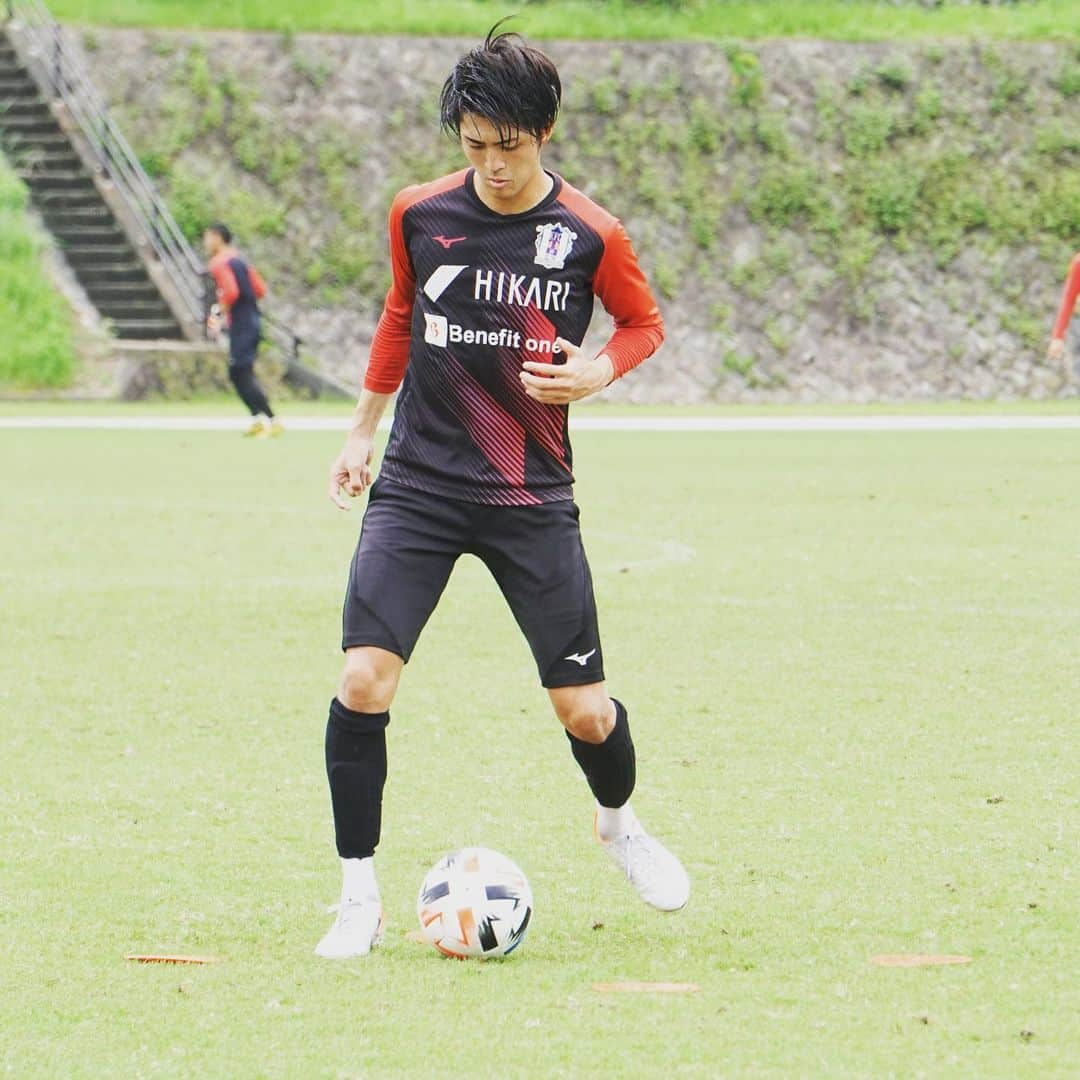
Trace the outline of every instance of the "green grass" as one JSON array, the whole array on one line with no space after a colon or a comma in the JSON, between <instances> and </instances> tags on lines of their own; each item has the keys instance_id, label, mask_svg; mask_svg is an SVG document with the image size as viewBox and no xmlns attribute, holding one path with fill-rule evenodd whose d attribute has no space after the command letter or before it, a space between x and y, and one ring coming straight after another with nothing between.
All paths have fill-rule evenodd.
<instances>
[{"instance_id":1,"label":"green grass","mask_svg":"<svg viewBox=\"0 0 1080 1080\"><path fill-rule=\"evenodd\" d=\"M683 855L695 883L690 907L674 917L643 910L591 846L587 792L536 684L531 661L494 586L471 560L461 564L407 672L390 727L391 766L380 872L389 920L388 946L368 961L328 967L310 955L338 886L321 758L325 710L338 670L338 609L360 514L337 514L322 491L335 436L294 434L268 445L215 434L0 431L5 476L0 535L3 646L0 650L0 956L0 1071L13 1076L388 1077L904 1076L1067 1077L1080 1056L1076 869L1080 596L1080 446L1074 433L682 436L583 434L576 439L583 520L600 599L611 687L629 704L640 757L638 812ZM498 846L524 865L536 895L536 919L522 950L506 964L456 964L404 939L423 871L443 850L469 841ZM703 989L692 997L601 997L590 984L613 979L694 980ZM928 970L877 970L869 956L900 951L968 953L970 966ZM123 953L169 949L218 954L225 962L203 969L132 966Z\"/></svg>"},{"instance_id":2,"label":"green grass","mask_svg":"<svg viewBox=\"0 0 1080 1080\"><path fill-rule=\"evenodd\" d=\"M44 272L38 243L31 233L26 215L27 195L25 185L18 179L0 154L0 336L0 388L27 389L64 387L70 382L74 371L73 325L70 312Z\"/></svg>"},{"instance_id":3,"label":"green grass","mask_svg":"<svg viewBox=\"0 0 1080 1080\"><path fill-rule=\"evenodd\" d=\"M1072 0L1035 0L1031 3L993 7L947 4L936 10L914 3L899 5L862 0L691 0L684 4L558 0L516 7L499 0L377 0L326 0L322 4L302 6L291 0L244 0L224 5L212 0L52 0L51 7L59 17L86 23L193 28L237 28L294 32L306 31L478 36L502 16L520 9L519 28L533 37L596 39L681 39L762 38L786 36L860 41L914 39L950 36L994 36L1020 38L1080 37L1080 10Z\"/></svg>"}]
</instances>

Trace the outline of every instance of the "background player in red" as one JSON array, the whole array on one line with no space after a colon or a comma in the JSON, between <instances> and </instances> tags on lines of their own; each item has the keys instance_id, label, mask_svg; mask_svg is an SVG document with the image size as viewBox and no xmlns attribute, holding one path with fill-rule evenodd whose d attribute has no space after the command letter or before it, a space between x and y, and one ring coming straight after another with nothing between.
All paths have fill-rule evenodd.
<instances>
[{"instance_id":1,"label":"background player in red","mask_svg":"<svg viewBox=\"0 0 1080 1080\"><path fill-rule=\"evenodd\" d=\"M637 772L626 707L607 693L594 596L573 498L567 405L602 389L653 353L663 338L662 319L619 220L540 164L561 103L558 71L545 55L497 29L455 65L442 90L442 126L459 138L470 168L399 193L388 218L393 281L374 339L363 388L343 450L330 467L329 494L338 506L368 490L369 500L350 574L343 615L344 670L326 727L325 756L344 884L337 919L315 951L328 959L365 955L381 936L382 908L372 860L380 833L389 710L404 666L460 554L482 558L501 589L533 651L538 673L596 801L595 832L603 847L646 903L670 911L687 903L690 882L677 858L642 828L629 803ZM614 320L615 332L598 356L580 349L597 296ZM393 426L378 478L373 481L372 450L378 422L399 386Z\"/></svg>"},{"instance_id":2,"label":"background player in red","mask_svg":"<svg viewBox=\"0 0 1080 1080\"><path fill-rule=\"evenodd\" d=\"M222 317L229 331L229 376L241 399L248 408L253 418L252 424L245 434L254 437L274 436L283 433L282 425L276 420L269 402L254 373L254 365L261 338L261 319L258 303L266 294L266 285L258 272L232 245L232 233L225 224L215 223L203 232L203 248L209 260L208 269L216 284L218 310L211 314L208 327L214 337L220 331Z\"/></svg>"},{"instance_id":3,"label":"background player in red","mask_svg":"<svg viewBox=\"0 0 1080 1080\"><path fill-rule=\"evenodd\" d=\"M1065 338L1069 323L1080 298L1080 252L1072 261L1065 285L1058 314L1052 331L1050 344L1048 350L1048 358L1053 361L1061 361L1065 356ZM1080 378L1080 344L1078 344L1075 368L1077 377ZM1066 361L1066 371L1068 366Z\"/></svg>"}]
</instances>

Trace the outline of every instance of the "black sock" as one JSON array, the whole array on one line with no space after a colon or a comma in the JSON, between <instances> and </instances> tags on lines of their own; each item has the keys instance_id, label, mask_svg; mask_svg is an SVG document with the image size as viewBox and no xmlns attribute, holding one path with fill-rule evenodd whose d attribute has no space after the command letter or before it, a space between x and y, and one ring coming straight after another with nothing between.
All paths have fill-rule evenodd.
<instances>
[{"instance_id":1,"label":"black sock","mask_svg":"<svg viewBox=\"0 0 1080 1080\"><path fill-rule=\"evenodd\" d=\"M567 731L573 754L584 774L595 798L601 806L614 809L623 806L630 798L636 781L636 761L634 747L629 728L627 711L619 701L612 699L616 712L615 725L603 743L595 744L579 740Z\"/></svg>"},{"instance_id":2,"label":"black sock","mask_svg":"<svg viewBox=\"0 0 1080 1080\"><path fill-rule=\"evenodd\" d=\"M331 702L325 740L326 767L331 795L338 853L343 858L365 858L373 855L380 838L382 795L387 772L387 762L385 729L389 722L389 713L363 713L350 710L335 697Z\"/></svg>"}]
</instances>

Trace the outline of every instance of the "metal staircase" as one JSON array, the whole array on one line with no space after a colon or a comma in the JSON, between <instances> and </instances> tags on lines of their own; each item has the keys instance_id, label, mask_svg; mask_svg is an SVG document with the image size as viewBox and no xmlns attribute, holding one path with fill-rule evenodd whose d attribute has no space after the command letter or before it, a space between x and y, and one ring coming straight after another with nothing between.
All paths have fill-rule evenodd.
<instances>
[{"instance_id":1,"label":"metal staircase","mask_svg":"<svg viewBox=\"0 0 1080 1080\"><path fill-rule=\"evenodd\" d=\"M0 146L28 187L33 205L40 213L76 277L99 313L111 323L115 335L122 339L184 339L184 329L115 214L28 67L24 65L9 36L0 34Z\"/></svg>"},{"instance_id":2,"label":"metal staircase","mask_svg":"<svg viewBox=\"0 0 1080 1080\"><path fill-rule=\"evenodd\" d=\"M0 147L29 187L31 199L93 304L121 339L203 341L214 288L201 259L190 246L135 154L107 110L86 69L42 0L0 0ZM344 396L352 392L300 362L301 337L288 325L264 310L267 345L284 358L286 381L308 394Z\"/></svg>"}]
</instances>

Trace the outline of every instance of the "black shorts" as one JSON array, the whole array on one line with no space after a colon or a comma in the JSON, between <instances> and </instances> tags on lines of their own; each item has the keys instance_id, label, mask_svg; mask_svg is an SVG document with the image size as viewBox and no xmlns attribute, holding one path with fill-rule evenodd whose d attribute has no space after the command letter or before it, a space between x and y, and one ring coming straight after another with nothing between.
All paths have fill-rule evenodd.
<instances>
[{"instance_id":1,"label":"black shorts","mask_svg":"<svg viewBox=\"0 0 1080 1080\"><path fill-rule=\"evenodd\" d=\"M422 630L442 594L458 556L472 553L483 561L497 582L533 652L542 684L549 688L596 683L604 679L601 647L591 575L580 536L578 507L570 500L530 506L489 506L440 498L380 477L370 490L359 542L352 562L343 615L343 649L376 645L408 661Z\"/></svg>"}]
</instances>

